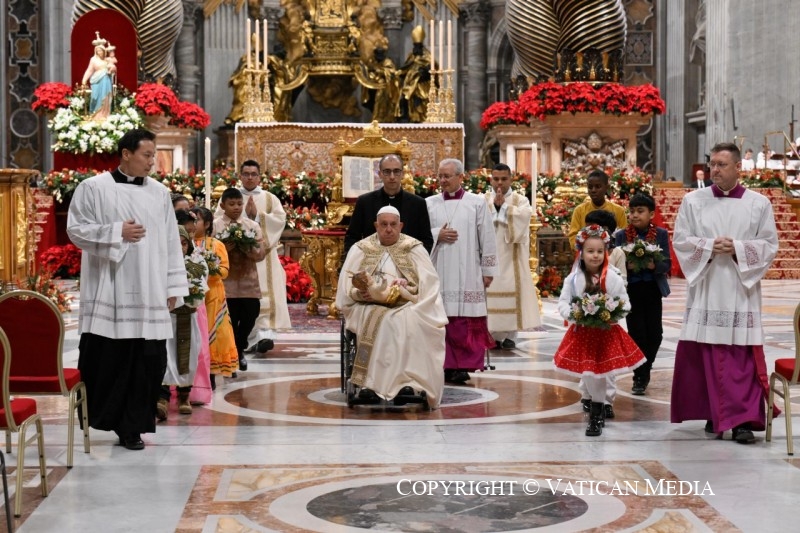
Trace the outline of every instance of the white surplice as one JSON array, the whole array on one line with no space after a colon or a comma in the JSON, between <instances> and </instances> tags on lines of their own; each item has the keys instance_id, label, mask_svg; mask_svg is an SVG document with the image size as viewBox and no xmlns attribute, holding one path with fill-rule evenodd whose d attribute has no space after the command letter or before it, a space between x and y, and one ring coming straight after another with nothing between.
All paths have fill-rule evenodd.
<instances>
[{"instance_id":1,"label":"white surplice","mask_svg":"<svg viewBox=\"0 0 800 533\"><path fill-rule=\"evenodd\" d=\"M393 399L403 387L410 386L417 391L426 391L430 408L436 408L441 401L443 389L443 367L445 356L445 327L447 320L439 291L439 278L421 241L401 234L397 244L387 247L381 246L376 233L354 244L347 255L338 284L336 304L343 314L348 329L357 334L357 354L352 377L354 383L373 391L384 399ZM407 279L409 292L418 296L417 303L407 302L395 308L364 302L352 284L352 273L365 270L373 275L380 271L388 283L397 278Z\"/></svg>"},{"instance_id":2,"label":"white surplice","mask_svg":"<svg viewBox=\"0 0 800 533\"><path fill-rule=\"evenodd\" d=\"M276 339L275 329L291 329L286 293L286 279L285 272L279 260L277 251L286 221L286 213L279 199L273 194L257 186L251 192L242 187L243 201L246 207L249 197L253 198L258 213L254 221L260 226L267 250L265 259L256 263L262 296L260 300L260 314L248 339L248 346L252 346L262 339ZM218 207L216 216L221 216L221 208ZM243 212L243 217L248 215Z\"/></svg>"},{"instance_id":3,"label":"white surplice","mask_svg":"<svg viewBox=\"0 0 800 533\"><path fill-rule=\"evenodd\" d=\"M495 191L485 193L487 208L493 220L497 249L498 272L487 292L488 302L488 326L493 335L501 333L514 332L535 327L541 324L538 303L530 269L530 222L532 211L530 203L526 197L509 189L505 195L505 202L498 211L494 204ZM497 340L504 340L496 335Z\"/></svg>"},{"instance_id":4,"label":"white surplice","mask_svg":"<svg viewBox=\"0 0 800 533\"><path fill-rule=\"evenodd\" d=\"M443 194L438 194L426 199L434 242L436 243L431 253L431 259L440 278L442 296L447 316L470 317L487 316L486 296L483 281L483 276L497 277L497 255L495 234L491 218L484 199L480 196L465 191L461 199L444 200ZM458 240L450 244L437 242L440 231L445 224L458 231Z\"/></svg>"},{"instance_id":5,"label":"white surplice","mask_svg":"<svg viewBox=\"0 0 800 533\"><path fill-rule=\"evenodd\" d=\"M153 179L146 177L142 186L116 183L109 171L81 182L76 189L70 205L67 223L67 232L72 242L83 251L81 269L79 333L92 333L112 339L144 338L150 340L170 339L173 335L167 298L188 295L188 285L177 225L168 189ZM147 235L137 243L122 241L122 224L129 219L144 226Z\"/></svg>"},{"instance_id":6,"label":"white surplice","mask_svg":"<svg viewBox=\"0 0 800 533\"><path fill-rule=\"evenodd\" d=\"M763 343L761 315L761 291L760 282L777 253L778 239L771 201L761 194L746 190L741 198L714 197L715 186L688 193L682 201L675 224L673 247L688 284L686 311L679 339L712 344L735 345L759 345ZM715 237L729 237L733 239L737 260L728 255L713 255L712 250Z\"/></svg>"}]
</instances>

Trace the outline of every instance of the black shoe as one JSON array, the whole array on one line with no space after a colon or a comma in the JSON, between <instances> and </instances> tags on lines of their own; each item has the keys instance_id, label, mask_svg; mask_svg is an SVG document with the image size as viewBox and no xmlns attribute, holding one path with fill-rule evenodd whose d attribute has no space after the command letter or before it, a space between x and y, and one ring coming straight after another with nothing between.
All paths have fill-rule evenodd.
<instances>
[{"instance_id":1,"label":"black shoe","mask_svg":"<svg viewBox=\"0 0 800 533\"><path fill-rule=\"evenodd\" d=\"M646 385L643 379L641 378L634 377L632 390L632 394L639 396L644 395L646 390Z\"/></svg>"},{"instance_id":2,"label":"black shoe","mask_svg":"<svg viewBox=\"0 0 800 533\"><path fill-rule=\"evenodd\" d=\"M752 431L750 430L749 425L745 424L744 425L738 426L733 429L733 440L740 444L751 444L755 442L755 438Z\"/></svg>"},{"instance_id":3,"label":"black shoe","mask_svg":"<svg viewBox=\"0 0 800 533\"><path fill-rule=\"evenodd\" d=\"M581 401L583 412L587 412L586 413L590 412L591 408L591 399L585 398L586 399L581 399Z\"/></svg>"},{"instance_id":4,"label":"black shoe","mask_svg":"<svg viewBox=\"0 0 800 533\"><path fill-rule=\"evenodd\" d=\"M615 417L615 413L613 409L613 406L609 404L605 404L604 407L604 418L609 419L614 419Z\"/></svg>"},{"instance_id":5,"label":"black shoe","mask_svg":"<svg viewBox=\"0 0 800 533\"><path fill-rule=\"evenodd\" d=\"M598 402L592 402L589 420L585 433L586 436L600 436L602 433L602 429L604 425L604 421L603 414L604 416L603 404Z\"/></svg>"},{"instance_id":6,"label":"black shoe","mask_svg":"<svg viewBox=\"0 0 800 533\"><path fill-rule=\"evenodd\" d=\"M121 443L126 449L131 450L141 450L145 448L145 445L141 438L139 434L128 434Z\"/></svg>"},{"instance_id":7,"label":"black shoe","mask_svg":"<svg viewBox=\"0 0 800 533\"><path fill-rule=\"evenodd\" d=\"M495 341L495 349L502 349L502 342L500 341Z\"/></svg>"},{"instance_id":8,"label":"black shoe","mask_svg":"<svg viewBox=\"0 0 800 533\"><path fill-rule=\"evenodd\" d=\"M713 421L709 420L706 423L706 424L704 429L705 433L712 434L716 433L715 432L713 426Z\"/></svg>"},{"instance_id":9,"label":"black shoe","mask_svg":"<svg viewBox=\"0 0 800 533\"><path fill-rule=\"evenodd\" d=\"M274 344L273 340L269 339L263 339L257 343L256 348L256 352L261 353L265 353L274 348Z\"/></svg>"},{"instance_id":10,"label":"black shoe","mask_svg":"<svg viewBox=\"0 0 800 533\"><path fill-rule=\"evenodd\" d=\"M504 350L511 350L515 348L516 344L513 340L509 339L505 339L502 343L500 347Z\"/></svg>"},{"instance_id":11,"label":"black shoe","mask_svg":"<svg viewBox=\"0 0 800 533\"><path fill-rule=\"evenodd\" d=\"M368 404L375 404L380 403L381 399L374 391L367 389L361 389L358 395L359 403Z\"/></svg>"},{"instance_id":12,"label":"black shoe","mask_svg":"<svg viewBox=\"0 0 800 533\"><path fill-rule=\"evenodd\" d=\"M408 403L408 397L413 397L415 393L413 388L409 386L406 386L401 389L393 400L394 406L402 406Z\"/></svg>"},{"instance_id":13,"label":"black shoe","mask_svg":"<svg viewBox=\"0 0 800 533\"><path fill-rule=\"evenodd\" d=\"M239 360L239 370L243 371L247 371L248 367L248 363L245 357L243 355Z\"/></svg>"}]
</instances>

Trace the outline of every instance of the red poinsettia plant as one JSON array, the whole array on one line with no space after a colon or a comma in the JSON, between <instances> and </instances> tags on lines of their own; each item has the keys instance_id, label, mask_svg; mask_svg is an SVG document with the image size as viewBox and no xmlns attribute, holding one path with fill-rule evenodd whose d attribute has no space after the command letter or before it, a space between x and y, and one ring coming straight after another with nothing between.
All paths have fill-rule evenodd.
<instances>
[{"instance_id":1,"label":"red poinsettia plant","mask_svg":"<svg viewBox=\"0 0 800 533\"><path fill-rule=\"evenodd\" d=\"M500 124L528 124L528 116L520 105L518 101L510 101L508 102L496 102L489 106L484 112L481 119L480 127L485 130Z\"/></svg>"},{"instance_id":2,"label":"red poinsettia plant","mask_svg":"<svg viewBox=\"0 0 800 533\"><path fill-rule=\"evenodd\" d=\"M497 124L510 123L522 124L533 118L543 121L549 115L558 115L564 113L602 113L619 115L633 113L645 114L664 114L666 107L658 89L651 84L646 84L635 86L627 86L616 83L610 83L594 85L590 83L582 82L563 84L552 82L544 82L532 86L521 95L516 106L510 102L496 103L485 110L480 125L486 129Z\"/></svg>"},{"instance_id":3,"label":"red poinsettia plant","mask_svg":"<svg viewBox=\"0 0 800 533\"><path fill-rule=\"evenodd\" d=\"M202 130L209 126L211 122L211 118L209 114L205 112L203 108L196 104L190 102L178 101L171 109L171 115L170 124L183 128Z\"/></svg>"},{"instance_id":4,"label":"red poinsettia plant","mask_svg":"<svg viewBox=\"0 0 800 533\"><path fill-rule=\"evenodd\" d=\"M286 274L286 281L287 301L292 302L299 302L306 301L313 295L313 287L311 279L305 271L301 267L299 263L290 257L281 255L279 259L283 267Z\"/></svg>"},{"instance_id":5,"label":"red poinsettia plant","mask_svg":"<svg viewBox=\"0 0 800 533\"><path fill-rule=\"evenodd\" d=\"M172 114L173 107L176 107L179 101L172 89L162 84L156 83L146 83L139 86L135 94L135 105L146 115L150 116L163 114L168 115Z\"/></svg>"},{"instance_id":6,"label":"red poinsettia plant","mask_svg":"<svg viewBox=\"0 0 800 533\"><path fill-rule=\"evenodd\" d=\"M69 106L69 102L66 97L71 95L72 91L71 87L61 82L50 82L39 85L33 92L35 98L31 105L31 109L35 111L55 111L59 108Z\"/></svg>"},{"instance_id":7,"label":"red poinsettia plant","mask_svg":"<svg viewBox=\"0 0 800 533\"><path fill-rule=\"evenodd\" d=\"M63 246L52 246L42 253L40 260L44 271L51 273L53 278L75 278L79 276L81 271L81 260L82 254L81 250L71 243Z\"/></svg>"}]
</instances>

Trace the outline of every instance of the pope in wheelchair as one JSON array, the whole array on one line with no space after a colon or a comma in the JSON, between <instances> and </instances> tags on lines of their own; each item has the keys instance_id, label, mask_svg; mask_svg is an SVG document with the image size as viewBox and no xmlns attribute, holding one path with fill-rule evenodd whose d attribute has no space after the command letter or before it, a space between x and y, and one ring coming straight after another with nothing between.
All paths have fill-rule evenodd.
<instances>
[{"instance_id":1,"label":"pope in wheelchair","mask_svg":"<svg viewBox=\"0 0 800 533\"><path fill-rule=\"evenodd\" d=\"M347 366L346 378L352 385L374 393L383 400L406 398L419 393L431 409L438 408L444 387L443 370L445 354L445 326L448 322L441 298L438 275L425 249L420 241L401 233L402 224L398 210L390 205L379 210L375 224L377 233L363 239L351 248L346 258L339 278L336 304L344 316L346 330L355 333L357 339L353 359Z\"/></svg>"}]
</instances>

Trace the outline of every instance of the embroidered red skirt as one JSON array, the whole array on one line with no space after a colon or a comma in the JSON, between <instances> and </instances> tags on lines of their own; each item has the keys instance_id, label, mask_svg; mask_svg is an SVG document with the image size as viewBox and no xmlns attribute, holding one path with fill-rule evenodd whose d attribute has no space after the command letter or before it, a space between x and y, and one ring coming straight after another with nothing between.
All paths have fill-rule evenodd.
<instances>
[{"instance_id":1,"label":"embroidered red skirt","mask_svg":"<svg viewBox=\"0 0 800 533\"><path fill-rule=\"evenodd\" d=\"M626 331L620 325L613 325L609 330L579 326L572 324L567 331L554 357L554 365L561 370L576 375L590 374L598 376L622 373L629 371L645 362L644 355Z\"/></svg>"}]
</instances>

